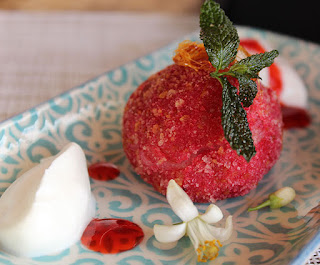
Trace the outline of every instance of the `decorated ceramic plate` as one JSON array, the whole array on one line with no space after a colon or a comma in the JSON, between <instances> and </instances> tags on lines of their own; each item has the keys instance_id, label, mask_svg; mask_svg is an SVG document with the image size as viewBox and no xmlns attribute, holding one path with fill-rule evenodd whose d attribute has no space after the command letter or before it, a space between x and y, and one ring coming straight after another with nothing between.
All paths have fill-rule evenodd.
<instances>
[{"instance_id":1,"label":"decorated ceramic plate","mask_svg":"<svg viewBox=\"0 0 320 265\"><path fill-rule=\"evenodd\" d=\"M153 73L172 63L172 55L179 41L102 75L43 104L2 123L0 127L0 182L1 194L18 177L45 157L55 154L69 142L77 142L84 150L89 165L99 161L108 161L118 166L121 172L119 177L110 181L91 180L91 187L97 201L97 218L121 218L133 221L141 227L145 234L143 241L134 249L116 254L105 255L86 249L80 242L68 249L54 255L30 259L24 259L0 253L0 264L71 264L75 265L126 264L197 264L197 259L192 245L186 236L176 243L164 244L157 242L153 235L153 224L172 224L180 221L172 211L165 198L144 182L134 173L122 149L121 134L122 113L127 99L138 85ZM320 241L319 225L320 221L320 94L320 47L314 44L264 31L239 27L240 36L256 38L268 41L299 74L307 87L309 97L308 106L312 119L311 125L303 129L285 130L283 150L279 161L260 183L257 188L245 196L216 202L226 215L233 214L234 230L232 236L222 247L218 258L212 264L234 265L261 264L303 264L317 248ZM292 186L296 191L297 197L291 204L276 210L265 209L248 213L247 209L258 201L262 202L270 193L283 186ZM188 35L185 39L198 40L198 33ZM200 211L206 210L207 204L196 204Z\"/></svg>"}]
</instances>

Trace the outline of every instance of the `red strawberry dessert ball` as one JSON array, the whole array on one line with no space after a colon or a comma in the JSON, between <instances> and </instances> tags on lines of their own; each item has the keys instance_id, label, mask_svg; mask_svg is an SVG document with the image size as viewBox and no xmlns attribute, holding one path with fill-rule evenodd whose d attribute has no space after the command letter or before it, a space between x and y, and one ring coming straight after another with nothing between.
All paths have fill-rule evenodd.
<instances>
[{"instance_id":1,"label":"red strawberry dessert ball","mask_svg":"<svg viewBox=\"0 0 320 265\"><path fill-rule=\"evenodd\" d=\"M222 94L222 86L218 80L210 76L210 66L207 57L198 48L197 52L191 51L192 59L180 53L174 58L175 64L171 65L157 73L141 84L131 96L125 108L123 120L123 145L125 153L136 172L162 194L166 194L166 189L170 179L174 179L186 192L194 202L213 202L227 198L245 195L258 184L261 179L271 168L279 158L282 146L282 122L281 109L276 94L272 89L264 87L258 82L258 92L252 105L246 109L249 125L256 150L255 156L248 162L233 149L225 138L221 122ZM237 79L229 79L233 85L237 86Z\"/></svg>"}]
</instances>

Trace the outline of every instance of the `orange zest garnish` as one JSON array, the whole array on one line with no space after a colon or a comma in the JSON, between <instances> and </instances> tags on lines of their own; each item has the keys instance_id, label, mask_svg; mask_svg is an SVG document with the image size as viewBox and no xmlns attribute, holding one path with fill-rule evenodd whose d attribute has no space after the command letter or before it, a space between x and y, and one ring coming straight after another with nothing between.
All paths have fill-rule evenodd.
<instances>
[{"instance_id":1,"label":"orange zest garnish","mask_svg":"<svg viewBox=\"0 0 320 265\"><path fill-rule=\"evenodd\" d=\"M187 40L182 42L181 42L175 52L175 57L174 55L173 60L177 65L186 66L192 68L197 71L199 70L214 71L214 68L210 62L207 54L203 44L202 43L192 42Z\"/></svg>"},{"instance_id":2,"label":"orange zest garnish","mask_svg":"<svg viewBox=\"0 0 320 265\"><path fill-rule=\"evenodd\" d=\"M175 56L174 54L173 60L177 65L186 66L191 68L197 71L199 70L203 70L211 72L215 71L215 69L210 62L206 51L203 43L199 43L190 41L186 40L181 42L178 47L175 51ZM231 64L235 63L235 61L240 61L240 60L250 56L250 55L243 46L239 45L237 57L235 59Z\"/></svg>"}]
</instances>

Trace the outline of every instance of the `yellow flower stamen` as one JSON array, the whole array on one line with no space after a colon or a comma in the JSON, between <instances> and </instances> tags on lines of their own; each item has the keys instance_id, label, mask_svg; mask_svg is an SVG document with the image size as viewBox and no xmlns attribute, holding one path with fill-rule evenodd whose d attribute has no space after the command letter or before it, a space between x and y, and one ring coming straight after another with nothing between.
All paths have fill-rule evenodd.
<instances>
[{"instance_id":1,"label":"yellow flower stamen","mask_svg":"<svg viewBox=\"0 0 320 265\"><path fill-rule=\"evenodd\" d=\"M196 251L197 251L198 257L198 262L206 262L209 260L214 260L212 259L218 258L217 257L219 253L219 246L221 249L222 245L219 240L213 240L211 241L205 241L203 245L201 243L198 247Z\"/></svg>"}]
</instances>

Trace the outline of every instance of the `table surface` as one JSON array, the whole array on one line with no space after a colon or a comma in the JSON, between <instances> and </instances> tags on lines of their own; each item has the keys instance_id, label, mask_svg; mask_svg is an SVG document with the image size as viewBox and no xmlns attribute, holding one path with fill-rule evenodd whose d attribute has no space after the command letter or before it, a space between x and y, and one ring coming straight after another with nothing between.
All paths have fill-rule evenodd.
<instances>
[{"instance_id":1,"label":"table surface","mask_svg":"<svg viewBox=\"0 0 320 265\"><path fill-rule=\"evenodd\" d=\"M35 12L9 11L0 11L0 121L7 119L70 89L98 75L155 50L193 31L198 30L198 17L193 15L181 16L175 16L166 14L103 12ZM320 263L320 249L306 264L311 265Z\"/></svg>"},{"instance_id":2,"label":"table surface","mask_svg":"<svg viewBox=\"0 0 320 265\"><path fill-rule=\"evenodd\" d=\"M102 73L155 50L192 31L198 29L198 17L192 16L179 16L155 14L92 12L66 12L52 13L0 11L0 121L6 119L49 99Z\"/></svg>"}]
</instances>

